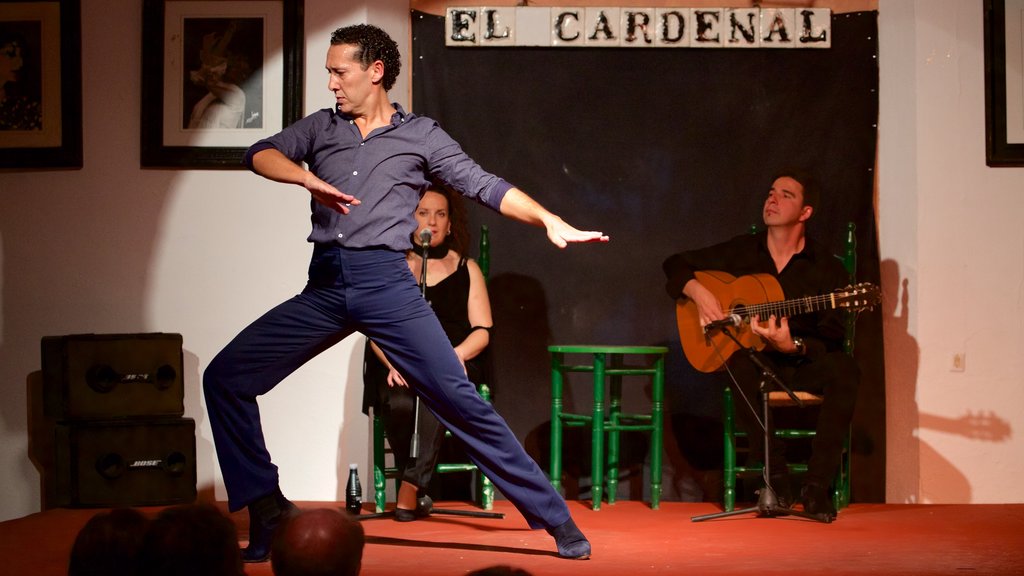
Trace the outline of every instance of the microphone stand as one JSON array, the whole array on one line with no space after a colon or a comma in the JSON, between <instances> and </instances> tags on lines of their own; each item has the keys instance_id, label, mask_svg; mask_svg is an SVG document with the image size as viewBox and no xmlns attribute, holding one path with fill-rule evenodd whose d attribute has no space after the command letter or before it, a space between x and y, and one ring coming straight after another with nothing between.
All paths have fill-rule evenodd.
<instances>
[{"instance_id":1,"label":"microphone stand","mask_svg":"<svg viewBox=\"0 0 1024 576\"><path fill-rule=\"evenodd\" d=\"M743 346L728 327L722 327L721 331L737 344L739 348L745 351L749 360L760 370L761 378L759 384L762 412L761 426L763 430L764 456L763 478L765 485L760 489L758 503L754 506L738 510L703 515L692 517L690 521L695 522L756 512L758 517L771 517L791 515L826 523L831 523L831 517L814 515L803 511L781 506L770 481L771 475L771 452L770 448L771 432L768 425L769 411L768 393L770 385L773 384L787 393L798 406L803 407L803 403L762 358L756 348Z\"/></svg>"},{"instance_id":2,"label":"microphone stand","mask_svg":"<svg viewBox=\"0 0 1024 576\"><path fill-rule=\"evenodd\" d=\"M421 270L419 284L422 298L426 299L427 274L428 256L430 241L430 233L429 229L425 229L420 233L421 247ZM419 395L415 395L414 402L414 417L413 430L410 443L409 457L416 458L419 454L419 437L418 428L420 409L420 399Z\"/></svg>"},{"instance_id":3,"label":"microphone stand","mask_svg":"<svg viewBox=\"0 0 1024 576\"><path fill-rule=\"evenodd\" d=\"M498 512L476 511L434 508L431 503L425 510L420 510L420 500L418 497L416 513L426 516L437 514L483 518L503 519L506 514ZM427 264L431 237L429 229L424 229L419 236L421 244L421 271L419 281L421 296L426 300L427 272ZM410 458L416 458L419 454L419 436L418 427L420 412L420 398L417 393L414 398L414 419L409 451ZM396 515L394 510L372 514L360 515L355 519L360 520L374 519Z\"/></svg>"}]
</instances>

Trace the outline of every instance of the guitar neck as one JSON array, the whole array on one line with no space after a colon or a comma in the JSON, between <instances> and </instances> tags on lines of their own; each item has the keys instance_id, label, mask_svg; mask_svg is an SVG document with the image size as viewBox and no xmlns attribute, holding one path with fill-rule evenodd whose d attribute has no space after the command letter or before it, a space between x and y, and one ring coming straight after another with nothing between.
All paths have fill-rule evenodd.
<instances>
[{"instance_id":1,"label":"guitar neck","mask_svg":"<svg viewBox=\"0 0 1024 576\"><path fill-rule=\"evenodd\" d=\"M774 316L780 318L836 309L854 312L870 308L881 301L880 289L868 283L862 283L837 290L829 294L790 299L786 299L777 279L769 274L758 274L736 277L721 271L696 271L695 276L717 298L723 309L729 308L729 314L739 315L745 322L728 336L720 330L710 334L703 330L699 310L692 299L678 299L676 310L681 345L688 360L693 367L702 372L716 372L732 354L741 348L763 349L765 343L749 326L751 318Z\"/></svg>"},{"instance_id":2,"label":"guitar neck","mask_svg":"<svg viewBox=\"0 0 1024 576\"><path fill-rule=\"evenodd\" d=\"M766 318L773 315L779 318L835 309L837 307L834 293L825 295L812 296L744 306L741 315L745 320L754 317Z\"/></svg>"}]
</instances>

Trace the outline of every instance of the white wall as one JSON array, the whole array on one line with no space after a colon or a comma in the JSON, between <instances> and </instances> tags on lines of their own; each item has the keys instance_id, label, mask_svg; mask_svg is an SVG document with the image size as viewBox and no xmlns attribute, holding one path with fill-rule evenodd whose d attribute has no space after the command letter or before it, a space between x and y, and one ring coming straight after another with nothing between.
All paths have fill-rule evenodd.
<instances>
[{"instance_id":1,"label":"white wall","mask_svg":"<svg viewBox=\"0 0 1024 576\"><path fill-rule=\"evenodd\" d=\"M308 255L308 207L302 190L268 182L246 172L139 170L140 34L110 34L110 30L138 30L142 4L133 0L82 0L85 167L79 171L0 173L0 520L23 516L40 509L39 474L28 457L27 388L40 369L39 340L42 336L86 332L177 332L185 335L186 415L198 420L199 484L224 499L198 381L207 362L246 322L300 289ZM1024 428L1020 296L1024 263L1024 168L989 169L984 166L984 109L981 1L880 0L881 100L878 203L886 305L893 309L885 325L888 387L888 500L895 502L1021 502L1012 480L1024 474L1023 445L1013 432ZM366 420L359 412L359 343L351 338L308 364L269 395L263 412L268 444L281 470L283 490L297 500L340 500L346 464L355 460L366 471ZM331 105L322 69L330 29L368 19L388 29L409 54L408 2L395 0L344 3L328 0L306 0L306 112ZM967 368L962 374L948 371L954 352L966 352ZM405 77L391 94L407 104L408 81ZM905 279L907 304L900 304Z\"/></svg>"},{"instance_id":2,"label":"white wall","mask_svg":"<svg viewBox=\"0 0 1024 576\"><path fill-rule=\"evenodd\" d=\"M0 174L0 482L0 521L40 510L40 475L28 456L27 388L40 369L39 341L42 336L81 333L177 332L184 335L187 417L196 418L200 490L216 488L216 498L225 499L200 392L200 376L207 363L226 342L256 316L302 289L310 248L305 239L309 226L308 195L301 189L268 182L245 171L140 170L139 161L142 3L135 0L82 0L84 169ZM268 445L281 469L281 484L290 497L300 500L340 500L349 462L359 462L366 478L367 419L360 413L362 343L358 336L345 341L301 369L268 396L264 408ZM408 56L410 37L407 0L376 0L372 3L305 0L306 27L305 112L333 105L323 64L332 29L368 20L388 30ZM392 91L392 98L407 106L410 80L404 75Z\"/></svg>"},{"instance_id":3,"label":"white wall","mask_svg":"<svg viewBox=\"0 0 1024 576\"><path fill-rule=\"evenodd\" d=\"M985 162L983 14L981 0L880 0L880 35L881 95L878 204L883 281L887 309L885 329L887 391L887 500L892 502L979 503L1022 502L1022 495L1014 485L1024 470L1024 439L1017 433L1024 428L1024 342L1021 338L1024 264L1024 168L987 168ZM951 371L955 354L965 354L965 371Z\"/></svg>"}]
</instances>

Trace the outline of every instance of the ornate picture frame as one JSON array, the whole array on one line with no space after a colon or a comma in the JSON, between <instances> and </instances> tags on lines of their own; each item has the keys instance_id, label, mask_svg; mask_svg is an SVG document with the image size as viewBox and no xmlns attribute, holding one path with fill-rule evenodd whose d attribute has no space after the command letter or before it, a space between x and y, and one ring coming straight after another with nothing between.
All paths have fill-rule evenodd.
<instances>
[{"instance_id":1,"label":"ornate picture frame","mask_svg":"<svg viewBox=\"0 0 1024 576\"><path fill-rule=\"evenodd\" d=\"M82 145L81 93L82 89L80 0L0 0L0 72L3 76L0 87L0 169L21 170L60 168L81 168L83 160Z\"/></svg>"},{"instance_id":2,"label":"ornate picture frame","mask_svg":"<svg viewBox=\"0 0 1024 576\"><path fill-rule=\"evenodd\" d=\"M245 151L253 142L275 133L301 117L303 85L303 0L145 0L143 7L143 61L141 141L141 167L156 168L241 169Z\"/></svg>"},{"instance_id":3,"label":"ornate picture frame","mask_svg":"<svg viewBox=\"0 0 1024 576\"><path fill-rule=\"evenodd\" d=\"M1021 40L1024 35L1024 0L985 0L984 31L986 126L986 164L993 167L1024 166L1024 87L1024 45Z\"/></svg>"}]
</instances>

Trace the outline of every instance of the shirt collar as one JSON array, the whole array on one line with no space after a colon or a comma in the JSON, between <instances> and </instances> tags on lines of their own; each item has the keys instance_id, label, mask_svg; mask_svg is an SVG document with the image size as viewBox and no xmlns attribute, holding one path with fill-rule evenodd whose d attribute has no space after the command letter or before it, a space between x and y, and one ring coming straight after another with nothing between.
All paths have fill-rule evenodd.
<instances>
[{"instance_id":1,"label":"shirt collar","mask_svg":"<svg viewBox=\"0 0 1024 576\"><path fill-rule=\"evenodd\" d=\"M397 126L408 120L415 118L416 114L406 112L400 104L396 102L391 102L396 111L391 118L391 126ZM351 122L355 118L352 116L341 112L336 104L333 112L339 117L346 122Z\"/></svg>"},{"instance_id":2,"label":"shirt collar","mask_svg":"<svg viewBox=\"0 0 1024 576\"><path fill-rule=\"evenodd\" d=\"M396 111L391 118L391 122L392 126L397 126L402 123L415 117L415 115L411 113L407 113L399 103L393 102L392 104Z\"/></svg>"},{"instance_id":3,"label":"shirt collar","mask_svg":"<svg viewBox=\"0 0 1024 576\"><path fill-rule=\"evenodd\" d=\"M805 232L804 239L804 245L801 250L793 254L792 258L804 258L808 259L812 262L816 260L815 256L814 243ZM770 258L770 252L767 245L767 230L763 230L758 233L758 246L761 251Z\"/></svg>"}]
</instances>

